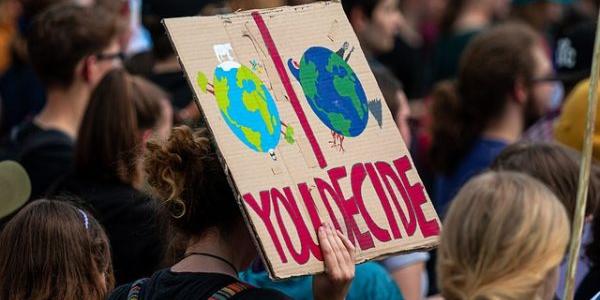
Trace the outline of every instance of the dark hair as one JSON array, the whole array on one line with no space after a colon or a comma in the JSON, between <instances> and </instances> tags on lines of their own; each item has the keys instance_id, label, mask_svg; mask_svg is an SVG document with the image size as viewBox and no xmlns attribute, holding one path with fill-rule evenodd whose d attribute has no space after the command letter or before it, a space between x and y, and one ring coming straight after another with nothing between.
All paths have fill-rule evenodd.
<instances>
[{"instance_id":1,"label":"dark hair","mask_svg":"<svg viewBox=\"0 0 600 300\"><path fill-rule=\"evenodd\" d=\"M206 7L210 5L219 5L222 0L208 0L200 1L178 0L165 1L163 0L145 0L142 5L142 20L144 27L149 31L153 43L152 52L154 56L159 61L168 58L174 54L174 51L164 26L161 22L162 19L189 16L201 14Z\"/></svg>"},{"instance_id":2,"label":"dark hair","mask_svg":"<svg viewBox=\"0 0 600 300\"><path fill-rule=\"evenodd\" d=\"M121 69L115 69L106 74L92 93L89 103L79 130L75 152L75 165L77 174L94 177L103 176L110 178L115 178L126 184L137 184L141 178L139 161L143 150L141 130L153 128L161 118L161 99L166 98L166 94L155 85L140 77L130 75Z\"/></svg>"},{"instance_id":3,"label":"dark hair","mask_svg":"<svg viewBox=\"0 0 600 300\"><path fill-rule=\"evenodd\" d=\"M215 152L205 129L194 131L185 125L173 129L170 138L165 142L148 142L145 158L145 168L149 184L164 208L176 230L187 236L202 234L209 228L215 227L223 232L227 232L235 227L241 219L241 214L233 193L226 176Z\"/></svg>"},{"instance_id":4,"label":"dark hair","mask_svg":"<svg viewBox=\"0 0 600 300\"><path fill-rule=\"evenodd\" d=\"M0 298L6 300L29 299L104 299L114 284L108 239L101 226L92 215L70 204L61 201L37 200L24 207L6 226L0 235L1 252L0 257ZM100 274L105 274L106 286L101 283Z\"/></svg>"},{"instance_id":5,"label":"dark hair","mask_svg":"<svg viewBox=\"0 0 600 300\"><path fill-rule=\"evenodd\" d=\"M431 163L435 170L447 174L453 171L457 165L471 147L473 143L487 126L501 116L518 79L522 79L526 88L531 88L534 75L535 62L532 51L538 39L537 34L530 28L524 25L514 23L500 25L476 37L466 49L460 60L457 82L445 81L437 85L432 94L433 101L431 113L433 122L432 127L432 143L430 151Z\"/></svg>"},{"instance_id":6,"label":"dark hair","mask_svg":"<svg viewBox=\"0 0 600 300\"><path fill-rule=\"evenodd\" d=\"M578 191L579 163L572 157L578 154L558 144L536 143L521 142L516 144L511 145L502 151L492 164L491 169L499 171L503 170L514 171L525 173L539 180L549 188L565 206L568 216L572 220L575 212L577 189ZM598 204L598 196L596 180L592 175L589 188L586 211L586 215L591 215L595 210Z\"/></svg>"},{"instance_id":7,"label":"dark hair","mask_svg":"<svg viewBox=\"0 0 600 300\"><path fill-rule=\"evenodd\" d=\"M161 18L153 15L143 16L143 21L144 25L148 30L151 36L153 43L152 53L153 53L155 59L159 61L164 60L175 54L174 51L164 26L161 22Z\"/></svg>"},{"instance_id":8,"label":"dark hair","mask_svg":"<svg viewBox=\"0 0 600 300\"><path fill-rule=\"evenodd\" d=\"M45 11L35 18L27 38L27 46L30 60L37 74L46 86L57 86L64 87L68 86L73 82L76 66L82 59L89 55L97 54L109 45L118 36L120 29L115 15L110 13L103 9L99 8L84 7L69 3L55 5Z\"/></svg>"},{"instance_id":9,"label":"dark hair","mask_svg":"<svg viewBox=\"0 0 600 300\"><path fill-rule=\"evenodd\" d=\"M392 113L393 117L400 109L400 104L397 97L397 92L403 90L402 85L400 81L396 79L394 75L390 71L383 67L372 68L373 73L387 105Z\"/></svg>"},{"instance_id":10,"label":"dark hair","mask_svg":"<svg viewBox=\"0 0 600 300\"><path fill-rule=\"evenodd\" d=\"M588 246L587 245L586 254L592 263L593 267L600 267L600 204L596 209L592 222L592 240Z\"/></svg>"},{"instance_id":11,"label":"dark hair","mask_svg":"<svg viewBox=\"0 0 600 300\"><path fill-rule=\"evenodd\" d=\"M449 0L441 20L439 26L440 31L447 34L453 31L456 21L458 17L464 8L465 4L465 0Z\"/></svg>"},{"instance_id":12,"label":"dark hair","mask_svg":"<svg viewBox=\"0 0 600 300\"><path fill-rule=\"evenodd\" d=\"M23 8L23 12L22 16L25 22L29 22L38 15L46 10L53 5L57 5L61 3L67 3L71 0L20 0Z\"/></svg>"},{"instance_id":13,"label":"dark hair","mask_svg":"<svg viewBox=\"0 0 600 300\"><path fill-rule=\"evenodd\" d=\"M342 3L343 9L347 17L350 18L352 10L356 8L360 8L364 13L367 18L371 18L374 11L378 4L383 0L343 0Z\"/></svg>"}]
</instances>

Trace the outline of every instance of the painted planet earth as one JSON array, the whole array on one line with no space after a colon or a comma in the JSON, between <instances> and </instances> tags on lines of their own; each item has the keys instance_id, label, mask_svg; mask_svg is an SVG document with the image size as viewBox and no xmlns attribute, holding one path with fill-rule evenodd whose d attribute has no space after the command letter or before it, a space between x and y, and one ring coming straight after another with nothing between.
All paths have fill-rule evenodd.
<instances>
[{"instance_id":1,"label":"painted planet earth","mask_svg":"<svg viewBox=\"0 0 600 300\"><path fill-rule=\"evenodd\" d=\"M310 47L304 54L298 66L294 66L290 60L288 66L301 85L309 104L314 112L325 125L333 131L344 136L351 137L357 136L362 133L368 122L368 105L364 90L354 71L340 55L326 48L320 47Z\"/></svg>"},{"instance_id":2,"label":"painted planet earth","mask_svg":"<svg viewBox=\"0 0 600 300\"><path fill-rule=\"evenodd\" d=\"M279 114L273 98L264 83L247 67L238 63L229 61L218 65L215 70L213 83L215 95L218 107L226 123L235 135L248 147L258 152L267 152L276 148L280 138L281 124Z\"/></svg>"}]
</instances>

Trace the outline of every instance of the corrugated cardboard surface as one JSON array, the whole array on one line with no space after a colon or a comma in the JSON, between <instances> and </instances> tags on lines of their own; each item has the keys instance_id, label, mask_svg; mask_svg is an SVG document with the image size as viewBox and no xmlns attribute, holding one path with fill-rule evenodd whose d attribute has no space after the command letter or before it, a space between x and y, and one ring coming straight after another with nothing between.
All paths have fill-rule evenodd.
<instances>
[{"instance_id":1,"label":"corrugated cardboard surface","mask_svg":"<svg viewBox=\"0 0 600 300\"><path fill-rule=\"evenodd\" d=\"M328 179L327 171L332 167L346 166L348 173L351 167L357 163L384 161L389 163L408 153L393 119L387 107L358 42L338 2L323 2L299 7L284 7L259 11L285 64L290 57L299 62L305 50L314 46L324 47L336 52L345 41L355 48L348 62L362 84L368 100L381 99L383 108L382 128L370 113L366 129L358 136L345 138L343 144L345 151L331 146L332 131L321 122L310 106L299 83L285 67L293 87L327 163L327 167L322 169L318 165L310 145L289 100L259 31L250 11L221 16L177 18L164 20L166 27L210 129L214 135L232 183L240 199L240 204L272 277L283 278L323 271L323 263L313 258L303 265L299 265L289 258L287 263L282 263L261 220L253 210L245 205L240 196L250 192L259 202L259 192L273 188L291 187L305 222L311 224L296 187L297 183L306 182L313 187L315 178ZM211 82L215 68L219 63L213 45L231 44L234 60L250 68L251 61L258 62L263 68L255 72L269 89L275 101L281 121L294 128L296 143L288 144L282 136L274 152L276 160L267 153L254 151L241 142L232 132L221 115L214 95L201 91L196 79L198 72L203 72ZM402 238L384 243L375 241L376 248L357 252L357 263L387 254L433 247L437 242L437 236L423 238L418 229L416 234L408 238L402 228ZM383 224L387 222L374 190L365 185L363 196L368 210L376 223ZM319 193L313 188L311 192L317 204L322 221L327 219L326 209L320 201ZM423 207L426 218L439 220L429 200ZM340 181L344 195L353 195L348 178ZM407 173L411 184L421 181L414 168ZM366 231L366 223L357 216L357 222L362 231ZM300 243L297 235L290 234L294 244ZM291 224L290 216L284 212L283 217ZM316 232L311 230L310 235L316 241ZM273 224L278 222L272 216Z\"/></svg>"}]
</instances>

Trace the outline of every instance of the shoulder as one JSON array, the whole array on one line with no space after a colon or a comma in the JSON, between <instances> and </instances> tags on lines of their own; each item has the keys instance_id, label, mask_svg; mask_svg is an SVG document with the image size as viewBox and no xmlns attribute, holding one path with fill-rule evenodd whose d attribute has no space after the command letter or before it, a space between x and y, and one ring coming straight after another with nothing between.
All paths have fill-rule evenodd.
<instances>
[{"instance_id":1,"label":"shoulder","mask_svg":"<svg viewBox=\"0 0 600 300\"><path fill-rule=\"evenodd\" d=\"M412 252L414 253L403 254L389 257L383 260L382 263L388 271L392 271L406 267L415 264L419 263L423 263L429 260L429 253L425 252Z\"/></svg>"},{"instance_id":2,"label":"shoulder","mask_svg":"<svg viewBox=\"0 0 600 300\"><path fill-rule=\"evenodd\" d=\"M22 125L15 134L15 143L19 146L21 153L24 157L32 156L59 157L64 156L71 157L73 152L74 142L72 138L71 138L63 132L56 130L45 130L30 122Z\"/></svg>"},{"instance_id":3,"label":"shoulder","mask_svg":"<svg viewBox=\"0 0 600 300\"><path fill-rule=\"evenodd\" d=\"M110 300L126 300L130 289L131 289L132 284L126 284L118 287L113 290L110 294L107 299Z\"/></svg>"},{"instance_id":4,"label":"shoulder","mask_svg":"<svg viewBox=\"0 0 600 300\"><path fill-rule=\"evenodd\" d=\"M130 228L153 228L158 217L158 205L149 196L133 187L119 183L98 183L91 188L87 189L87 197L92 205L100 212L104 214L106 218L115 220L119 224L129 224Z\"/></svg>"},{"instance_id":5,"label":"shoulder","mask_svg":"<svg viewBox=\"0 0 600 300\"><path fill-rule=\"evenodd\" d=\"M147 295L152 294L155 284L160 281L160 277L167 273L165 268L157 271L150 277L145 277L126 284L121 285L112 290L106 300L126 300L130 298L130 295L134 295L137 296L141 294ZM134 298L138 300L138 297Z\"/></svg>"},{"instance_id":6,"label":"shoulder","mask_svg":"<svg viewBox=\"0 0 600 300\"><path fill-rule=\"evenodd\" d=\"M240 300L261 299L289 300L291 298L281 292L272 289L260 288L250 288L238 294L231 298L232 299Z\"/></svg>"},{"instance_id":7,"label":"shoulder","mask_svg":"<svg viewBox=\"0 0 600 300\"><path fill-rule=\"evenodd\" d=\"M355 277L350 288L348 295L348 299L389 299L391 300L402 299L402 295L397 285L386 270L379 264L375 262L368 262L356 266Z\"/></svg>"}]
</instances>

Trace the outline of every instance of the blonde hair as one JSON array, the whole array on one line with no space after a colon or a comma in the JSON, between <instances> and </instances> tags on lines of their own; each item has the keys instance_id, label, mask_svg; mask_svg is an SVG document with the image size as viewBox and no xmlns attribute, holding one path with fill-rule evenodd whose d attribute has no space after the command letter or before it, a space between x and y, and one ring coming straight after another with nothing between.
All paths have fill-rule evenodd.
<instances>
[{"instance_id":1,"label":"blonde hair","mask_svg":"<svg viewBox=\"0 0 600 300\"><path fill-rule=\"evenodd\" d=\"M514 172L487 172L469 181L460 191L453 201L447 214L438 252L437 268L439 284L445 300L464 299L539 299L544 292L546 278L562 260L569 238L569 223L564 207L555 196L542 183L527 175Z\"/></svg>"}]
</instances>

